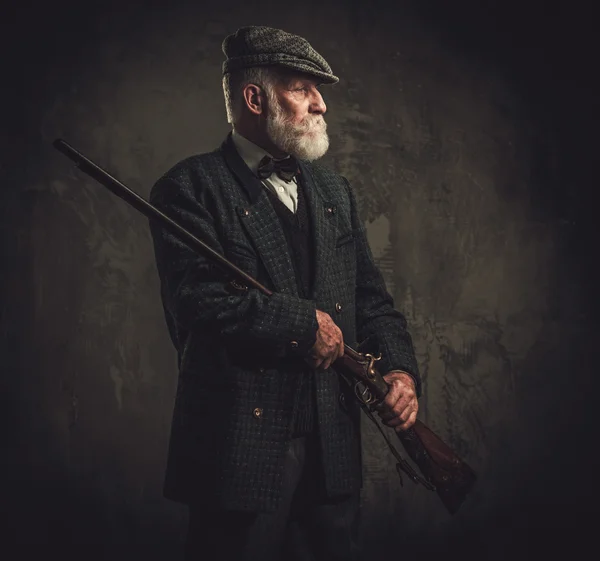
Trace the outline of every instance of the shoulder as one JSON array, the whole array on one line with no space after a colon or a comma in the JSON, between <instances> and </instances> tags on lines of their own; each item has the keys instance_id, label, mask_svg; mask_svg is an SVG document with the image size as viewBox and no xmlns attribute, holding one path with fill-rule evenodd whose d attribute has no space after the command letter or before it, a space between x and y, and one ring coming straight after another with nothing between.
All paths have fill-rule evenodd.
<instances>
[{"instance_id":1,"label":"shoulder","mask_svg":"<svg viewBox=\"0 0 600 561\"><path fill-rule=\"evenodd\" d=\"M339 183L348 184L346 178L329 167L319 162L309 162L303 161L303 163L310 172L314 179L326 182L335 183L335 184Z\"/></svg>"},{"instance_id":2,"label":"shoulder","mask_svg":"<svg viewBox=\"0 0 600 561\"><path fill-rule=\"evenodd\" d=\"M309 162L303 161L303 163L310 173L316 183L317 182L320 187L330 187L338 189L342 188L346 190L350 189L348 180L342 175L338 173L329 167L319 162Z\"/></svg>"},{"instance_id":3,"label":"shoulder","mask_svg":"<svg viewBox=\"0 0 600 561\"><path fill-rule=\"evenodd\" d=\"M187 184L211 175L214 171L225 166L225 162L220 150L214 150L214 151L202 154L192 155L183 159L174 165L169 169L159 178L158 182L164 179L168 179L183 184Z\"/></svg>"},{"instance_id":4,"label":"shoulder","mask_svg":"<svg viewBox=\"0 0 600 561\"><path fill-rule=\"evenodd\" d=\"M328 197L332 200L344 199L348 200L352 198L351 188L348 180L343 176L324 164L317 162L302 162L309 172L313 180L323 195Z\"/></svg>"},{"instance_id":5,"label":"shoulder","mask_svg":"<svg viewBox=\"0 0 600 561\"><path fill-rule=\"evenodd\" d=\"M151 198L159 197L167 191L177 190L195 192L202 190L209 189L215 178L227 173L227 167L221 149L218 149L211 152L189 156L181 160L160 176L153 186L150 194Z\"/></svg>"}]
</instances>

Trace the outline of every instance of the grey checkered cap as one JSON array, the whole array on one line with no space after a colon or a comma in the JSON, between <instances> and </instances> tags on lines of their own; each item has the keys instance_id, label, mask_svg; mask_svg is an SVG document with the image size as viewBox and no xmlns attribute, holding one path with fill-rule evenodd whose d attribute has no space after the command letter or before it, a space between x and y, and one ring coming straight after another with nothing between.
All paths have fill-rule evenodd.
<instances>
[{"instance_id":1,"label":"grey checkered cap","mask_svg":"<svg viewBox=\"0 0 600 561\"><path fill-rule=\"evenodd\" d=\"M322 56L312 48L308 41L301 37L278 29L262 26L249 26L238 29L235 34L227 36L223 42L222 49L227 58L223 64L223 74L243 68L274 65L288 68L312 75L320 79L323 83L332 84L339 82L339 77L332 74L331 68Z\"/></svg>"}]
</instances>

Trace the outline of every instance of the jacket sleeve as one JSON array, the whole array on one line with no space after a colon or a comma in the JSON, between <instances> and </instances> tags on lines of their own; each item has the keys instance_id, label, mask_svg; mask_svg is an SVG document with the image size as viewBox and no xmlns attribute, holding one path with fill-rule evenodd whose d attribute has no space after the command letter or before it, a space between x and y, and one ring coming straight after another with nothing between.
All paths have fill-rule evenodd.
<instances>
[{"instance_id":1,"label":"jacket sleeve","mask_svg":"<svg viewBox=\"0 0 600 561\"><path fill-rule=\"evenodd\" d=\"M165 311L179 327L189 331L200 329L214 334L216 329L223 338L234 338L268 351L277 356L306 354L316 340L317 323L315 303L292 295L276 293L269 297L256 289L239 292L230 290L228 277L205 257L197 253L152 220L151 230ZM174 179L166 176L158 180L152 190L150 200L153 205L222 255L223 251L217 207L207 188L186 177Z\"/></svg>"},{"instance_id":2,"label":"jacket sleeve","mask_svg":"<svg viewBox=\"0 0 600 561\"><path fill-rule=\"evenodd\" d=\"M357 265L356 301L357 335L358 341L370 340L383 356L377 364L378 370L384 374L393 370L402 370L412 376L415 382L417 396L421 396L421 382L411 337L407 329L407 322L404 316L394 308L392 296L388 293L383 276L375 264L367 239L365 229L358 215L356 200L348 182L344 177L351 205L351 217L355 246Z\"/></svg>"}]
</instances>

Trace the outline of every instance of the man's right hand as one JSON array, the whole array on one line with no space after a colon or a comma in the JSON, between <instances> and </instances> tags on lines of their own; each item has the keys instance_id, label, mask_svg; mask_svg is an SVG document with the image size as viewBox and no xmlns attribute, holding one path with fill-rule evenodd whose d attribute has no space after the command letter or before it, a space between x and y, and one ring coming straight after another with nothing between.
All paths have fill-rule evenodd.
<instances>
[{"instance_id":1,"label":"man's right hand","mask_svg":"<svg viewBox=\"0 0 600 561\"><path fill-rule=\"evenodd\" d=\"M316 315L318 323L318 328L316 341L309 354L310 355L306 360L311 366L325 370L338 358L344 354L344 345L342 332L329 315L322 311L316 309Z\"/></svg>"}]
</instances>

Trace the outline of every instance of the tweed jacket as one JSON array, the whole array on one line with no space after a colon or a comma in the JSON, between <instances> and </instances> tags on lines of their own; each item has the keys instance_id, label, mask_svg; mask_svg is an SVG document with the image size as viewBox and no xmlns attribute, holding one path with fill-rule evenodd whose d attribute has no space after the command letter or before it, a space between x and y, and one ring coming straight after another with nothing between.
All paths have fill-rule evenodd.
<instances>
[{"instance_id":1,"label":"tweed jacket","mask_svg":"<svg viewBox=\"0 0 600 561\"><path fill-rule=\"evenodd\" d=\"M230 277L204 257L193 252L171 234L151 222L163 306L170 335L178 354L179 378L175 402L165 482L165 497L185 503L202 501L211 507L250 511L273 511L279 503L284 459L290 440L299 377L306 374L307 365L303 359L314 343L317 329L316 308L328 313L342 330L345 342L351 345L368 338L384 356L379 364L383 372L398 368L413 374L420 394L419 374L405 319L394 307L382 277L374 263L348 180L317 163L300 162L300 177L312 223L315 260L312 297L300 299L284 232L264 187L239 156L229 134L222 146L213 152L187 158L170 169L152 188L150 198L153 204L275 293L269 298L255 289L239 291L230 283ZM359 410L333 369L316 373L317 420L325 491L330 498L356 492L361 484Z\"/></svg>"}]
</instances>

